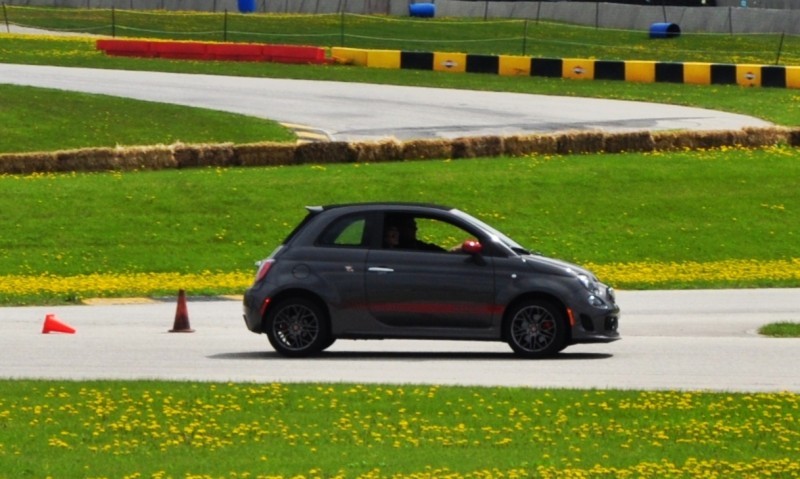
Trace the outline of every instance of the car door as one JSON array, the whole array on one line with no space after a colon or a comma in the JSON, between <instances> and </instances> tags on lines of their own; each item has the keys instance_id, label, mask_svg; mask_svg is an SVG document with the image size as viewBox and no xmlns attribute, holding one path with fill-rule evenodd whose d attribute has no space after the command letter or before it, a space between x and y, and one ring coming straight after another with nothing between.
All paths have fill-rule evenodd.
<instances>
[{"instance_id":1,"label":"car door","mask_svg":"<svg viewBox=\"0 0 800 479\"><path fill-rule=\"evenodd\" d=\"M371 322L371 317L365 307L364 274L370 236L370 224L375 223L367 213L357 213L339 217L324 228L311 245L294 249L295 255L304 260L293 267L292 275L302 281L306 288L320 295L325 300L331 315L333 333Z\"/></svg>"},{"instance_id":2,"label":"car door","mask_svg":"<svg viewBox=\"0 0 800 479\"><path fill-rule=\"evenodd\" d=\"M494 276L492 257L479 257L448 249L475 235L460 226L430 217L415 217L416 223L419 230L417 247L396 248L375 248L368 252L366 268L366 294L369 311L376 320L386 325L407 329L407 334L413 334L412 330L416 329L421 331L428 328L489 328L492 324L492 317L496 313ZM390 226L388 217L384 226Z\"/></svg>"}]
</instances>

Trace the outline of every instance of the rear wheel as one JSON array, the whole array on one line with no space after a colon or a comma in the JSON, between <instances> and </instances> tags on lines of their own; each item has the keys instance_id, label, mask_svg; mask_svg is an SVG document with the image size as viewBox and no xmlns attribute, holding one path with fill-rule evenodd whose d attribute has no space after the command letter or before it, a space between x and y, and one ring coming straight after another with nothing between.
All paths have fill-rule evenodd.
<instances>
[{"instance_id":1,"label":"rear wheel","mask_svg":"<svg viewBox=\"0 0 800 479\"><path fill-rule=\"evenodd\" d=\"M330 334L329 321L325 310L315 302L305 298L288 298L269 308L266 318L266 333L271 344L276 351L284 356L295 357L309 356L318 353L332 344Z\"/></svg>"},{"instance_id":2,"label":"rear wheel","mask_svg":"<svg viewBox=\"0 0 800 479\"><path fill-rule=\"evenodd\" d=\"M526 300L516 305L508 312L505 324L505 336L510 346L517 354L532 358L552 356L565 348L567 339L567 323L563 309L546 300Z\"/></svg>"}]
</instances>

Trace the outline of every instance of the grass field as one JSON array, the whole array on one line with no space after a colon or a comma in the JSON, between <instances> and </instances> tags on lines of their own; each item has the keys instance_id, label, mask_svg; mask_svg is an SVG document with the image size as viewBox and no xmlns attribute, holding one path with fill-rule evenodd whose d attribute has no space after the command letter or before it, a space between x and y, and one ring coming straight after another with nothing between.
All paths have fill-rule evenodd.
<instances>
[{"instance_id":1,"label":"grass field","mask_svg":"<svg viewBox=\"0 0 800 479\"><path fill-rule=\"evenodd\" d=\"M8 212L0 218L0 272L7 280L0 290L4 302L61 301L94 296L169 293L180 287L198 294L241 292L251 278L253 262L267 255L305 214L304 205L380 200L433 202L455 205L491 223L534 250L591 266L607 281L624 288L791 286L800 283L796 253L800 208L795 179L800 175L798 152L790 147L765 150L712 151L671 154L538 157L264 168L210 169L125 173L17 176L0 176L0 210ZM670 264L698 264L671 273Z\"/></svg>"},{"instance_id":2,"label":"grass field","mask_svg":"<svg viewBox=\"0 0 800 479\"><path fill-rule=\"evenodd\" d=\"M0 124L7 125L0 136L0 152L27 152L75 149L91 146L104 147L184 143L223 143L235 138L240 143L258 142L268 138L278 141L293 141L297 138L292 132L272 121L204 109L78 93L66 94L62 91L11 85L0 85L0 97L4 105L0 109ZM54 111L53 105L59 105Z\"/></svg>"},{"instance_id":3,"label":"grass field","mask_svg":"<svg viewBox=\"0 0 800 479\"><path fill-rule=\"evenodd\" d=\"M799 394L740 394L689 392L594 391L330 384L233 384L166 382L94 382L0 381L0 478L56 477L125 478L363 478L477 478L708 478L797 477L800 473L800 431L796 422L800 407Z\"/></svg>"}]
</instances>

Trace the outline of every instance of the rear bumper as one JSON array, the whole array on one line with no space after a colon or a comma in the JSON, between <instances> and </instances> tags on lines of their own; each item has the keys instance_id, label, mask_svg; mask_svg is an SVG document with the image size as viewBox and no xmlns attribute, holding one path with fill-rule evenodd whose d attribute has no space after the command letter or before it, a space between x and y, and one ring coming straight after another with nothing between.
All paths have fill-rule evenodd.
<instances>
[{"instance_id":1,"label":"rear bumper","mask_svg":"<svg viewBox=\"0 0 800 479\"><path fill-rule=\"evenodd\" d=\"M249 289L244 293L243 306L243 316L247 329L255 333L263 333L263 321L261 307L257 298L252 293Z\"/></svg>"}]
</instances>

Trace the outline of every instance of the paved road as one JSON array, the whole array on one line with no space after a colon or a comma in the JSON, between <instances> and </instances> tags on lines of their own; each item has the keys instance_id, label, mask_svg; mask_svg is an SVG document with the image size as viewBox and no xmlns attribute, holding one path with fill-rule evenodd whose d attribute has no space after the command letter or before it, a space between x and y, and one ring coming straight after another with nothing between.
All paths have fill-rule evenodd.
<instances>
[{"instance_id":1,"label":"paved road","mask_svg":"<svg viewBox=\"0 0 800 479\"><path fill-rule=\"evenodd\" d=\"M514 358L506 344L432 341L339 341L318 359L288 360L274 354L265 337L245 330L239 301L188 301L188 311L193 333L169 333L175 319L176 301L137 305L121 305L0 308L0 378L132 379L141 378L227 381L309 381L526 386L536 387L670 389L733 391L800 391L800 376L795 369L800 362L800 340L764 338L754 332L762 324L781 320L800 321L800 290L792 289L751 290L618 292L623 314L621 324L622 340L606 345L573 345L555 359L528 361ZM74 334L40 334L46 313L52 313L78 331Z\"/></svg>"},{"instance_id":2,"label":"paved road","mask_svg":"<svg viewBox=\"0 0 800 479\"><path fill-rule=\"evenodd\" d=\"M322 131L331 139L340 141L427 138L451 138L468 136L555 132L573 130L637 131L642 130L703 130L738 129L748 126L768 126L767 122L750 117L695 108L637 102L492 92L484 92L351 83L127 71L0 64L0 82L103 94L215 109L271 119L285 123L308 125Z\"/></svg>"}]
</instances>

